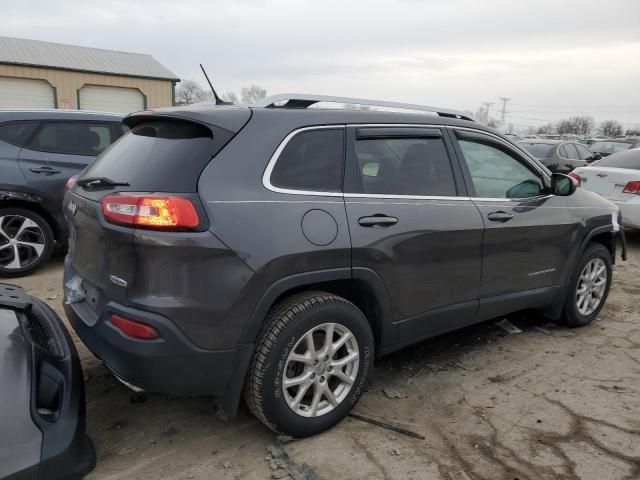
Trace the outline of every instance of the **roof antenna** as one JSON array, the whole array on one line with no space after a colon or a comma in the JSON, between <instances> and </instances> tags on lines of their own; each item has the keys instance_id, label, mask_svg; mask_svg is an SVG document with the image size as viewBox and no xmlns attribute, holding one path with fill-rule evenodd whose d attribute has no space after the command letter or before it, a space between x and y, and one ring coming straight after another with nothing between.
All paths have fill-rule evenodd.
<instances>
[{"instance_id":1,"label":"roof antenna","mask_svg":"<svg viewBox=\"0 0 640 480\"><path fill-rule=\"evenodd\" d=\"M225 101L218 96L205 70L202 64L200 64L200 67L210 87L214 97L216 106L217 105L234 105L232 104L234 103Z\"/></svg>"}]
</instances>

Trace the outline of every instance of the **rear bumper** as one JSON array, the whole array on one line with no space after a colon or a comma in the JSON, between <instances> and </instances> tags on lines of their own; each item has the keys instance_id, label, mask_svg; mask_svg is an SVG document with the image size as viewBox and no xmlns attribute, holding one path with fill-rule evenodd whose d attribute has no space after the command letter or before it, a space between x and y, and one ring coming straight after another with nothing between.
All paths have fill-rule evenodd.
<instances>
[{"instance_id":1,"label":"rear bumper","mask_svg":"<svg viewBox=\"0 0 640 480\"><path fill-rule=\"evenodd\" d=\"M117 377L134 387L153 392L179 396L202 395L224 396L226 405L237 404L244 379L244 375L253 351L253 344L242 344L233 349L223 350L210 350L197 347L186 337L174 323L161 315L127 307L110 301L98 315L84 302L65 304L65 311L72 326L85 345L112 370ZM140 340L127 336L110 323L111 314L116 314L151 325L158 331L160 338L152 340Z\"/></svg>"}]
</instances>

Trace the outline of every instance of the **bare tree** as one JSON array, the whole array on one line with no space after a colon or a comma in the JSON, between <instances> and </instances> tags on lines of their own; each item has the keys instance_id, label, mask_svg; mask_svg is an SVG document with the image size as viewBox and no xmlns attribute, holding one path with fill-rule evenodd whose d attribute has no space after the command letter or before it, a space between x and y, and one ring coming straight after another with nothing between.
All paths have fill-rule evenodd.
<instances>
[{"instance_id":1,"label":"bare tree","mask_svg":"<svg viewBox=\"0 0 640 480\"><path fill-rule=\"evenodd\" d=\"M196 82L192 80L182 80L178 85L175 92L176 104L191 104L202 100L203 95L205 94L201 86Z\"/></svg>"},{"instance_id":2,"label":"bare tree","mask_svg":"<svg viewBox=\"0 0 640 480\"><path fill-rule=\"evenodd\" d=\"M608 137L613 137L617 135L621 135L623 130L622 125L618 122L614 120L608 120L601 123L599 129L601 134Z\"/></svg>"},{"instance_id":3,"label":"bare tree","mask_svg":"<svg viewBox=\"0 0 640 480\"><path fill-rule=\"evenodd\" d=\"M536 132L538 134L550 134L555 133L556 129L551 122L547 124L539 127L538 128Z\"/></svg>"},{"instance_id":4,"label":"bare tree","mask_svg":"<svg viewBox=\"0 0 640 480\"><path fill-rule=\"evenodd\" d=\"M625 135L630 136L640 136L640 128L636 128L634 129L627 129L625 133Z\"/></svg>"},{"instance_id":5,"label":"bare tree","mask_svg":"<svg viewBox=\"0 0 640 480\"><path fill-rule=\"evenodd\" d=\"M222 95L222 99L226 101L230 102L234 104L238 104L239 102L238 98L235 92L230 91L223 94Z\"/></svg>"},{"instance_id":6,"label":"bare tree","mask_svg":"<svg viewBox=\"0 0 640 480\"><path fill-rule=\"evenodd\" d=\"M241 91L241 95L242 103L251 104L256 102L266 97L267 93L266 89L261 88L257 85L252 85L249 87L242 87Z\"/></svg>"}]
</instances>

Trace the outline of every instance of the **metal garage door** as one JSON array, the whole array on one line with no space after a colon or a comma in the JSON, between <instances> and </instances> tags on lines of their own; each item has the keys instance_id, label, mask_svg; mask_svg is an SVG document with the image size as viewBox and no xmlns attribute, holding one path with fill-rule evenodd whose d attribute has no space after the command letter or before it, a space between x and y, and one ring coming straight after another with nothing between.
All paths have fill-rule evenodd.
<instances>
[{"instance_id":1,"label":"metal garage door","mask_svg":"<svg viewBox=\"0 0 640 480\"><path fill-rule=\"evenodd\" d=\"M144 110L144 98L141 92L137 89L116 87L94 86L84 86L79 91L79 109L85 110L120 113L130 113L136 111Z\"/></svg>"},{"instance_id":2,"label":"metal garage door","mask_svg":"<svg viewBox=\"0 0 640 480\"><path fill-rule=\"evenodd\" d=\"M0 108L55 108L55 100L54 89L48 82L41 80L7 77L0 77Z\"/></svg>"}]
</instances>

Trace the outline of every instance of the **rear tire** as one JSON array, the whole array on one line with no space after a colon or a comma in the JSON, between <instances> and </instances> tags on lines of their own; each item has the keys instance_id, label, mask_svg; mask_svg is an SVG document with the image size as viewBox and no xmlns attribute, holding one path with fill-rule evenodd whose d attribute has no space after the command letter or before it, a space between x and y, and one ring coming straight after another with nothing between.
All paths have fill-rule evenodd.
<instances>
[{"instance_id":1,"label":"rear tire","mask_svg":"<svg viewBox=\"0 0 640 480\"><path fill-rule=\"evenodd\" d=\"M612 277L612 261L610 253L606 247L598 243L591 243L587 247L577 263L569 283L562 317L563 323L574 328L587 325L595 319L604 306L610 289Z\"/></svg>"},{"instance_id":2,"label":"rear tire","mask_svg":"<svg viewBox=\"0 0 640 480\"><path fill-rule=\"evenodd\" d=\"M54 247L54 236L51 226L42 216L29 209L21 208L6 207L0 209L0 277L17 277L29 274L39 268L50 259Z\"/></svg>"},{"instance_id":3,"label":"rear tire","mask_svg":"<svg viewBox=\"0 0 640 480\"><path fill-rule=\"evenodd\" d=\"M298 437L310 436L328 429L336 424L349 413L364 391L373 362L374 345L373 336L368 322L364 315L355 305L343 298L329 293L316 291L296 294L275 305L268 316L264 329L260 335L246 381L244 392L246 402L253 414L272 431Z\"/></svg>"}]
</instances>

